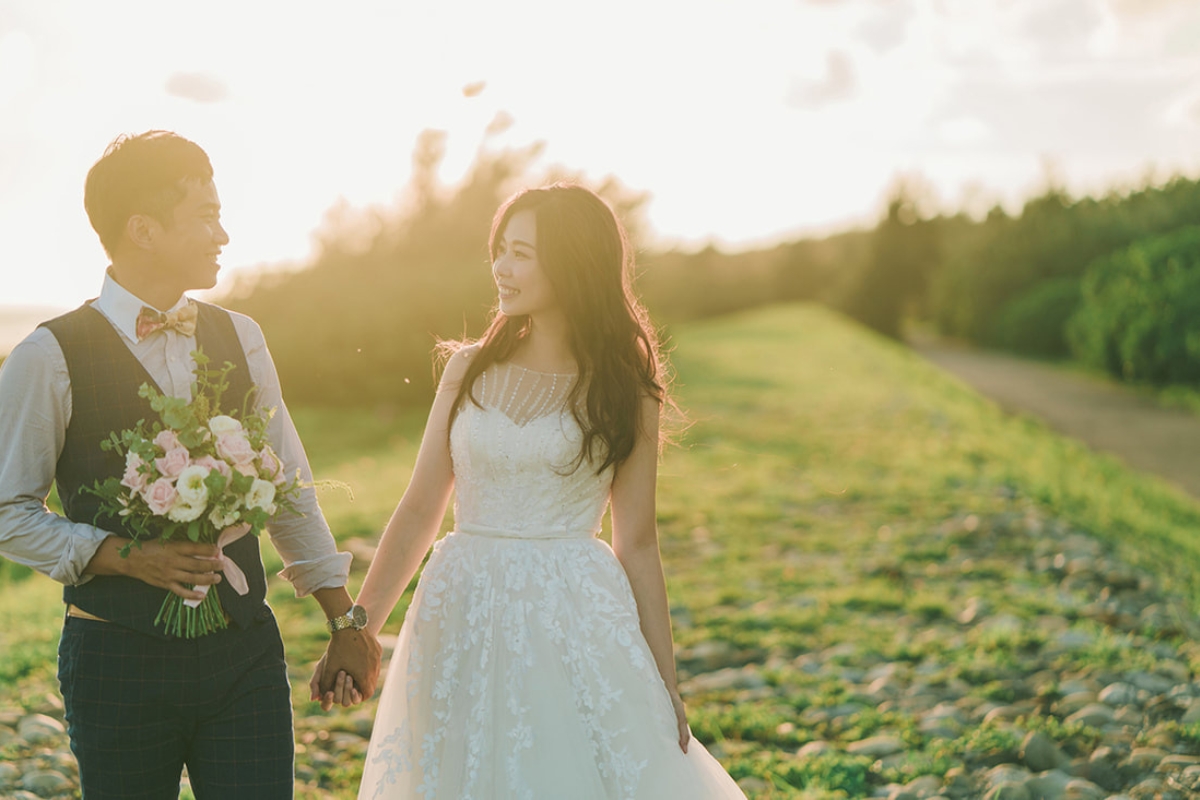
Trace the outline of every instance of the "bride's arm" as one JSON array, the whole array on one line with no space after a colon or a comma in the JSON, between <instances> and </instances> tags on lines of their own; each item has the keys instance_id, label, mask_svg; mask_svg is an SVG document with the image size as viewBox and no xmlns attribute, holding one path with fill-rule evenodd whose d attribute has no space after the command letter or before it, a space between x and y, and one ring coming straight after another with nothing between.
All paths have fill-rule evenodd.
<instances>
[{"instance_id":1,"label":"bride's arm","mask_svg":"<svg viewBox=\"0 0 1200 800\"><path fill-rule=\"evenodd\" d=\"M677 719L680 747L685 753L690 738L683 702L678 692L667 594L658 545L655 503L660 409L657 401L647 396L642 399L638 435L631 456L617 468L612 487L612 528L613 548L628 577L638 609L640 625L673 703Z\"/></svg>"},{"instance_id":2,"label":"bride's arm","mask_svg":"<svg viewBox=\"0 0 1200 800\"><path fill-rule=\"evenodd\" d=\"M470 356L461 350L453 356L446 365L426 426L410 482L382 535L356 602L367 610L369 634L376 637L435 539L445 512L454 481L448 438L450 410ZM339 674L334 689L321 694L318 683L327 668L326 659L322 658L310 683L312 700L320 700L326 710L334 704L348 705L362 701L361 695Z\"/></svg>"},{"instance_id":3,"label":"bride's arm","mask_svg":"<svg viewBox=\"0 0 1200 800\"><path fill-rule=\"evenodd\" d=\"M450 411L468 362L467 353L460 351L450 359L443 374L422 439L412 478L382 535L356 602L368 611L368 630L377 636L435 539L444 516L454 481L448 438Z\"/></svg>"}]
</instances>

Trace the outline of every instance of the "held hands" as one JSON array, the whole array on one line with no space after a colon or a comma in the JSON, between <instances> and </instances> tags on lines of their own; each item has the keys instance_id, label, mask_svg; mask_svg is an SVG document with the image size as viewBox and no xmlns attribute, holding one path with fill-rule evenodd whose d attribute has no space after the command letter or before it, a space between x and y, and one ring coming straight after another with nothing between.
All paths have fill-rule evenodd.
<instances>
[{"instance_id":1,"label":"held hands","mask_svg":"<svg viewBox=\"0 0 1200 800\"><path fill-rule=\"evenodd\" d=\"M333 633L326 651L316 666L310 685L310 700L320 703L322 709L328 711L335 705L347 707L361 703L373 695L378 681L382 652L382 648L376 637L367 630L346 629Z\"/></svg>"}]
</instances>

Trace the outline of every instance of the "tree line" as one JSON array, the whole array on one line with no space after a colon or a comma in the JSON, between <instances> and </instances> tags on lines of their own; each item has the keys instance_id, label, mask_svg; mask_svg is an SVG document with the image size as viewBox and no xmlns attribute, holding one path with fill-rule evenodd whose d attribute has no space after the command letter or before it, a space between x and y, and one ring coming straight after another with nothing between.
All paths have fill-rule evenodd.
<instances>
[{"instance_id":1,"label":"tree line","mask_svg":"<svg viewBox=\"0 0 1200 800\"><path fill-rule=\"evenodd\" d=\"M437 174L444 148L443 133L428 131L420 137L414 150L412 175L396 208L355 210L334 208L319 234L317 252L300 270L259 273L239 279L221 304L254 317L263 327L290 402L328 406L403 406L427 403L434 386L431 353L436 340L478 336L495 302L487 245L492 215L503 200L519 187L579 177L559 170L532 176L539 147L480 153L465 178L453 189L438 184ZM856 231L820 240L803 240L753 252L725 253L710 247L695 253L645 251L644 195L610 179L592 187L612 205L629 230L637 253L637 288L660 325L788 300L811 300L833 303L848 274L847 261L861 261L867 251L868 234Z\"/></svg>"},{"instance_id":2,"label":"tree line","mask_svg":"<svg viewBox=\"0 0 1200 800\"><path fill-rule=\"evenodd\" d=\"M779 302L806 300L830 305L885 335L902 338L907 322L921 320L950 336L1039 357L1073 357L1127 380L1163 383L1200 380L1200 252L1200 203L1200 182L1178 176L1164 183L1095 197L1071 198L1062 188L1049 187L1013 215L997 205L982 218L925 211L919 186L910 181L896 184L875 227L730 254L711 246L694 252L643 249L645 196L610 179L595 187L624 219L638 248L638 289L657 322L663 325ZM290 402L324 405L413 405L427 403L434 386L430 356L436 339L479 335L495 300L486 246L492 213L519 186L577 177L561 172L532 175L539 148L480 152L466 178L453 189L437 180L445 135L430 130L420 137L413 154L413 171L398 207L360 211L334 209L319 235L317 252L302 270L245 277L222 303L254 316L264 328Z\"/></svg>"}]
</instances>

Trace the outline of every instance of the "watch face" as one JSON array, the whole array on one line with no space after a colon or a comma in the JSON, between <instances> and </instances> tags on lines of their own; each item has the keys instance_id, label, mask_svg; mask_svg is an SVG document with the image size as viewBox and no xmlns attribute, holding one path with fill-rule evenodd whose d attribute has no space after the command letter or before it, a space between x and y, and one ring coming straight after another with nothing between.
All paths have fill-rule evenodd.
<instances>
[{"instance_id":1,"label":"watch face","mask_svg":"<svg viewBox=\"0 0 1200 800\"><path fill-rule=\"evenodd\" d=\"M361 629L365 627L367 623L367 617L366 608L355 604L350 611L351 618L353 627L357 629Z\"/></svg>"}]
</instances>

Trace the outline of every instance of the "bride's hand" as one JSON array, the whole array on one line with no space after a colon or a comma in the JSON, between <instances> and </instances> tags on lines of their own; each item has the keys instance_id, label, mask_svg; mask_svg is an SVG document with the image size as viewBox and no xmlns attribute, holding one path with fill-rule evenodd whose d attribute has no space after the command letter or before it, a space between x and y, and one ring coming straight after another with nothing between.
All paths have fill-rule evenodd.
<instances>
[{"instance_id":1,"label":"bride's hand","mask_svg":"<svg viewBox=\"0 0 1200 800\"><path fill-rule=\"evenodd\" d=\"M319 687L325 670L326 656L322 656L315 667L313 676L310 681L310 699L315 702L319 702L323 711L328 711L335 705L348 707L362 703L364 698L359 689L355 686L353 678L344 671L339 671L332 687L322 695Z\"/></svg>"},{"instance_id":2,"label":"bride's hand","mask_svg":"<svg viewBox=\"0 0 1200 800\"><path fill-rule=\"evenodd\" d=\"M676 717L679 735L679 744L683 752L686 753L691 736L686 716L686 706L677 689L669 692Z\"/></svg>"},{"instance_id":3,"label":"bride's hand","mask_svg":"<svg viewBox=\"0 0 1200 800\"><path fill-rule=\"evenodd\" d=\"M314 702L321 702L323 710L328 711L332 704L326 707L320 691L320 684L324 671L327 655L325 653L316 664L313 675L309 682L310 690L310 700Z\"/></svg>"},{"instance_id":4,"label":"bride's hand","mask_svg":"<svg viewBox=\"0 0 1200 800\"><path fill-rule=\"evenodd\" d=\"M362 703L364 698L354 683L354 679L344 671L339 671L332 690L333 704L348 707Z\"/></svg>"}]
</instances>

